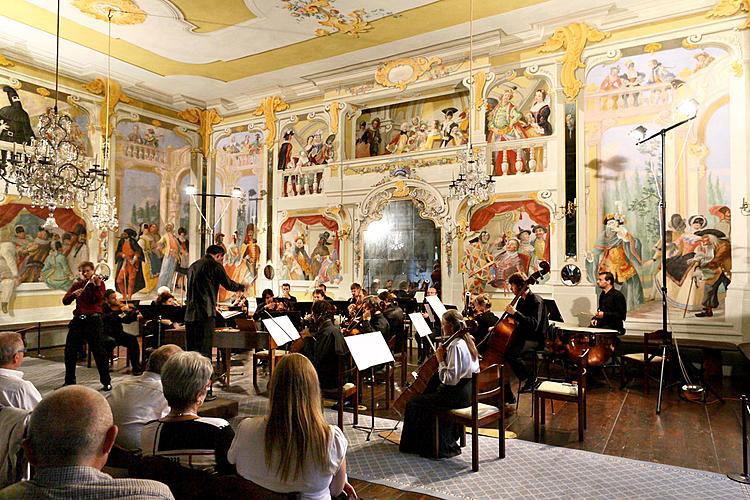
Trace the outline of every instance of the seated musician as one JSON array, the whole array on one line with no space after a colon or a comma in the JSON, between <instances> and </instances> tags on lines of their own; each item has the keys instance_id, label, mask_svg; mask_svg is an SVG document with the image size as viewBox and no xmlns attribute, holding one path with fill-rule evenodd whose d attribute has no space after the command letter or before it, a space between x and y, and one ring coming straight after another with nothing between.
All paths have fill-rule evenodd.
<instances>
[{"instance_id":1,"label":"seated musician","mask_svg":"<svg viewBox=\"0 0 750 500\"><path fill-rule=\"evenodd\" d=\"M379 331L383 336L387 343L392 335L388 321L383 314L378 297L374 296L367 296L362 304L363 309L361 325L363 333Z\"/></svg>"},{"instance_id":2,"label":"seated musician","mask_svg":"<svg viewBox=\"0 0 750 500\"><path fill-rule=\"evenodd\" d=\"M154 305L162 305L179 306L179 304L169 288L165 286L157 288L157 296L152 303Z\"/></svg>"},{"instance_id":3,"label":"seated musician","mask_svg":"<svg viewBox=\"0 0 750 500\"><path fill-rule=\"evenodd\" d=\"M257 321L266 317L264 311L268 311L269 312L286 310L283 303L276 301L272 289L264 289L261 296L263 301L257 308L253 315L253 316Z\"/></svg>"},{"instance_id":4,"label":"seated musician","mask_svg":"<svg viewBox=\"0 0 750 500\"><path fill-rule=\"evenodd\" d=\"M520 392L530 392L534 386L535 380L523 358L523 353L541 348L544 344L545 334L549 325L545 306L542 298L533 293L528 287L524 289L527 278L523 272L515 272L508 278L508 282L514 295L518 295L520 290L524 290L515 306L508 304L505 311L519 323L513 333L511 343L507 346L504 356L507 363L520 381L525 381ZM505 402L510 405L516 403L509 382L505 386Z\"/></svg>"},{"instance_id":5,"label":"seated musician","mask_svg":"<svg viewBox=\"0 0 750 500\"><path fill-rule=\"evenodd\" d=\"M365 297L362 287L359 283L352 283L350 288L351 292L351 296L347 303L352 304L360 305Z\"/></svg>"},{"instance_id":6,"label":"seated musician","mask_svg":"<svg viewBox=\"0 0 750 500\"><path fill-rule=\"evenodd\" d=\"M591 321L591 327L604 328L618 330L622 336L625 332L623 323L626 318L627 312L627 305L625 296L619 291L614 288L614 277L611 272L606 271L598 273L597 280L597 284L602 291L599 296L598 301L598 309Z\"/></svg>"},{"instance_id":7,"label":"seated musician","mask_svg":"<svg viewBox=\"0 0 750 500\"><path fill-rule=\"evenodd\" d=\"M339 428L326 422L320 403L321 397L318 381L312 365L303 355L293 353L283 357L273 372L270 388L270 400L267 416L258 418L247 418L241 422L228 454L229 461L235 465L239 475L267 489L281 493L299 492L302 499L322 499L339 498L343 491L348 498L357 498L357 493L347 481L346 464L347 439Z\"/></svg>"},{"instance_id":8,"label":"seated musician","mask_svg":"<svg viewBox=\"0 0 750 500\"><path fill-rule=\"evenodd\" d=\"M476 331L472 334L480 354L482 354L487 345L485 340L488 334L489 330L495 326L500 319L491 312L491 300L484 294L480 294L474 298L472 304L474 312L473 320L477 323Z\"/></svg>"},{"instance_id":9,"label":"seated musician","mask_svg":"<svg viewBox=\"0 0 750 500\"><path fill-rule=\"evenodd\" d=\"M126 346L128 358L131 364L133 374L138 375L142 374L143 370L141 366L140 355L140 349L137 336L128 334L123 331L123 324L128 324L142 318L139 312L130 305L121 303L117 298L117 294L115 290L109 289L104 293L103 321L104 343L106 351L110 353L117 345Z\"/></svg>"},{"instance_id":10,"label":"seated musician","mask_svg":"<svg viewBox=\"0 0 750 500\"><path fill-rule=\"evenodd\" d=\"M389 325L390 335L396 339L393 345L394 352L402 352L404 349L404 345L406 338L404 331L404 313L399 305L398 300L395 294L388 292L381 292L378 297L382 304L382 313Z\"/></svg>"},{"instance_id":11,"label":"seated musician","mask_svg":"<svg viewBox=\"0 0 750 500\"><path fill-rule=\"evenodd\" d=\"M327 288L325 284L324 283L320 283L316 286L316 290L321 292L323 299L328 301L332 301L334 299L327 295Z\"/></svg>"},{"instance_id":12,"label":"seated musician","mask_svg":"<svg viewBox=\"0 0 750 500\"><path fill-rule=\"evenodd\" d=\"M471 335L467 329L464 333L446 347L442 345L437 348L436 355L439 365L436 379L431 381L426 392L416 396L407 402L405 411L403 429L399 450L405 453L417 453L425 457L433 457L433 437L435 430L435 413L445 410L465 407L471 405L471 375L479 372L479 356ZM461 450L457 442L462 433L462 427L456 424L441 423L439 430L439 458L450 457L460 454ZM443 334L449 336L463 328L463 318L457 310L448 310L443 316L441 322Z\"/></svg>"},{"instance_id":13,"label":"seated musician","mask_svg":"<svg viewBox=\"0 0 750 500\"><path fill-rule=\"evenodd\" d=\"M291 309L295 307L293 307L297 302L297 297L292 296L290 292L291 288L289 283L283 283L281 287L282 292L281 297L283 299L287 302Z\"/></svg>"},{"instance_id":14,"label":"seated musician","mask_svg":"<svg viewBox=\"0 0 750 500\"><path fill-rule=\"evenodd\" d=\"M338 368L337 355L345 353L348 349L338 326L333 323L333 317L336 311L335 306L327 301L321 300L314 303L311 308L312 322L306 333L303 333L304 341L302 352L312 363L318 375L321 389L329 389L336 388L338 381Z\"/></svg>"}]
</instances>

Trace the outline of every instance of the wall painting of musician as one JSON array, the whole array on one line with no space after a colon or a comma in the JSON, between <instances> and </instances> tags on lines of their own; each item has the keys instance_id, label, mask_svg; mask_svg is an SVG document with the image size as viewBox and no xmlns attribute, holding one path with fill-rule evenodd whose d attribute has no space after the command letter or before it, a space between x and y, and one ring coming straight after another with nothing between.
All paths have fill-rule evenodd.
<instances>
[{"instance_id":1,"label":"wall painting of musician","mask_svg":"<svg viewBox=\"0 0 750 500\"><path fill-rule=\"evenodd\" d=\"M338 223L321 215L301 215L287 218L281 225L281 241L280 256L281 260L280 273L280 280L313 280L324 283L339 283L343 280L340 255L341 248L338 230Z\"/></svg>"},{"instance_id":2,"label":"wall painting of musician","mask_svg":"<svg viewBox=\"0 0 750 500\"><path fill-rule=\"evenodd\" d=\"M327 122L317 118L298 120L282 128L280 136L280 144L275 162L275 169L283 171L282 196L290 197L322 193L324 188L322 184L324 167L335 159L336 143L336 135L331 133Z\"/></svg>"},{"instance_id":3,"label":"wall painting of musician","mask_svg":"<svg viewBox=\"0 0 750 500\"><path fill-rule=\"evenodd\" d=\"M471 217L469 226L470 232L463 242L463 257L460 266L468 290L473 293L480 293L510 290L507 280L510 275L518 271L528 274L537 271L541 260L549 261L550 255L549 231L550 227L550 213L548 208L532 200L498 201L477 209Z\"/></svg>"},{"instance_id":4,"label":"wall painting of musician","mask_svg":"<svg viewBox=\"0 0 750 500\"><path fill-rule=\"evenodd\" d=\"M668 303L680 316L700 317L723 316L723 298L731 278L730 141L726 129L729 119L728 79L732 73L729 54L722 48L708 46L686 49L676 40L664 43L661 50L646 52L641 48L623 49L623 57L615 63L598 65L588 72L585 105L586 160L589 186L589 241L586 263L588 279L593 282L599 270L608 270L614 273L617 288L626 296L630 318L660 317L661 244L658 211L658 191L661 178L659 141L655 140L637 147L627 133L642 124L652 133L684 118L676 109L681 102L693 98L701 104L697 119L667 134L665 176L668 213L667 236Z\"/></svg>"}]
</instances>

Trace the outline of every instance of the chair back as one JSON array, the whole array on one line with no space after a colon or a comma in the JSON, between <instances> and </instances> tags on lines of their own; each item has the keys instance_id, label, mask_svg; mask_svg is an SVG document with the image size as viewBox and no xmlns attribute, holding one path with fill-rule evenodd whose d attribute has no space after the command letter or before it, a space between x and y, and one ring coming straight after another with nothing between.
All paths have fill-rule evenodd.
<instances>
[{"instance_id":1,"label":"chair back","mask_svg":"<svg viewBox=\"0 0 750 500\"><path fill-rule=\"evenodd\" d=\"M651 332L644 332L643 350L644 356L644 362L649 362L651 358L660 353L660 348L664 342L671 345L672 341L671 334L668 332L665 339L662 329Z\"/></svg>"},{"instance_id":2,"label":"chair back","mask_svg":"<svg viewBox=\"0 0 750 500\"><path fill-rule=\"evenodd\" d=\"M473 374L472 379L472 406L476 407L479 401L491 400L500 402L497 404L502 404L504 397L503 377L504 365L500 364L493 364L483 369L478 373Z\"/></svg>"}]
</instances>

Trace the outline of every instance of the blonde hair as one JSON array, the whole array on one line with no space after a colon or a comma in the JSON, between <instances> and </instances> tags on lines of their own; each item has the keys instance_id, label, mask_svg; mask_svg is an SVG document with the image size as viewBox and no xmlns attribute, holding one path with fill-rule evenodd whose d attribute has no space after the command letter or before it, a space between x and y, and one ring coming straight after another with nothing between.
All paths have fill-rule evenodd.
<instances>
[{"instance_id":1,"label":"blonde hair","mask_svg":"<svg viewBox=\"0 0 750 500\"><path fill-rule=\"evenodd\" d=\"M328 446L333 434L323 415L320 389L317 374L311 362L301 354L294 353L282 357L274 369L269 392L269 409L265 434L265 461L269 469L275 468L277 474L282 481L295 480L300 477L308 461L322 471L327 472L328 456Z\"/></svg>"}]
</instances>

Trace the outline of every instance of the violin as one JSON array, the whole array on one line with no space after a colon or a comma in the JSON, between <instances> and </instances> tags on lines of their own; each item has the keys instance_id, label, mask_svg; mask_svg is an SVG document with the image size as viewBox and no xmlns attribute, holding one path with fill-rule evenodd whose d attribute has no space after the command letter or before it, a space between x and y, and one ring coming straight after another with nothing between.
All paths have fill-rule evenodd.
<instances>
[{"instance_id":1,"label":"violin","mask_svg":"<svg viewBox=\"0 0 750 500\"><path fill-rule=\"evenodd\" d=\"M341 326L342 333L344 336L355 335L362 333L361 323L363 319L364 311L364 302L357 304L351 304L348 306L348 310L350 317L347 321L343 322Z\"/></svg>"}]
</instances>

